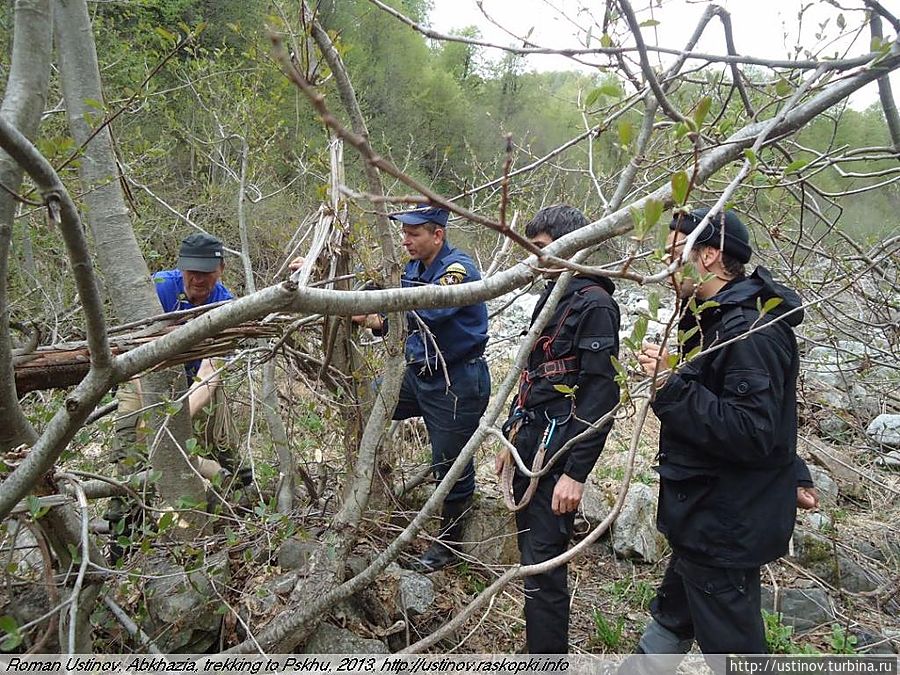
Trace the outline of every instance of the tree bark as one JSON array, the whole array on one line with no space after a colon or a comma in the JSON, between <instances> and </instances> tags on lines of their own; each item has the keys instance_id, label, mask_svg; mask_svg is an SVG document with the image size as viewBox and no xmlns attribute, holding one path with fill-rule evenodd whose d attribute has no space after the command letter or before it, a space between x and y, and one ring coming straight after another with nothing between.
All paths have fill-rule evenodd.
<instances>
[{"instance_id":1,"label":"tree bark","mask_svg":"<svg viewBox=\"0 0 900 675\"><path fill-rule=\"evenodd\" d=\"M93 33L85 0L54 0L53 8L60 65L60 77L65 99L69 126L76 143L84 148L80 168L86 215L93 237L99 265L106 279L106 288L118 319L127 322L159 313L160 305L145 261L138 245L122 191L109 125L94 133L90 120L99 112L87 102L102 104L104 100ZM206 496L203 482L188 465L180 448L191 433L189 417L175 414L170 420L157 406L153 411L150 427L156 430L167 424L168 432L157 434L158 442L151 451L151 465L167 476L160 486L160 496L171 505L183 497L199 503ZM181 369L145 375L142 382L145 405L156 404L183 391L185 384Z\"/></svg>"},{"instance_id":2,"label":"tree bark","mask_svg":"<svg viewBox=\"0 0 900 675\"><path fill-rule=\"evenodd\" d=\"M15 7L15 22L11 66L0 114L20 130L26 138L34 139L46 100L49 79L51 32L49 0L17 0ZM34 444L38 435L19 406L14 383L8 297L9 258L11 246L14 219L17 204L13 197L5 191L0 191L0 419L4 420L0 428L0 453L23 443ZM18 191L22 181L23 169L6 152L0 151L0 183L14 191Z\"/></svg>"}]
</instances>

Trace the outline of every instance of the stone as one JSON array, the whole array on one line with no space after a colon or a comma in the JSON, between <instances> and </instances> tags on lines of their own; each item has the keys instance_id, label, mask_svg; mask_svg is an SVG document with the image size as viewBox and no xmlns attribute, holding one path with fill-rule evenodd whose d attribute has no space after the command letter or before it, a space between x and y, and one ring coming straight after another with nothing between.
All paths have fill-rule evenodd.
<instances>
[{"instance_id":1,"label":"stone","mask_svg":"<svg viewBox=\"0 0 900 675\"><path fill-rule=\"evenodd\" d=\"M886 469L894 471L900 471L900 451L895 450L887 453L876 460L876 463Z\"/></svg>"},{"instance_id":2,"label":"stone","mask_svg":"<svg viewBox=\"0 0 900 675\"><path fill-rule=\"evenodd\" d=\"M820 499L820 504L825 505L833 506L837 504L839 493L839 489L837 484L826 469L813 465L808 465L812 480Z\"/></svg>"},{"instance_id":3,"label":"stone","mask_svg":"<svg viewBox=\"0 0 900 675\"><path fill-rule=\"evenodd\" d=\"M152 561L149 566L152 577L145 585L146 606L148 617L143 627L163 653L205 653L218 639L222 616L217 610L222 606L214 584L223 585L229 580L229 570L226 555L221 553L207 558L203 567L187 574L182 567L163 559Z\"/></svg>"},{"instance_id":4,"label":"stone","mask_svg":"<svg viewBox=\"0 0 900 675\"><path fill-rule=\"evenodd\" d=\"M384 642L380 640L361 637L349 630L337 627L327 623L322 623L304 647L304 653L311 654L388 654L389 650Z\"/></svg>"},{"instance_id":5,"label":"stone","mask_svg":"<svg viewBox=\"0 0 900 675\"><path fill-rule=\"evenodd\" d=\"M863 629L858 628L851 630L851 634L857 638L855 649L857 653L864 654L893 655L897 653L891 643L891 639L886 636L876 634Z\"/></svg>"},{"instance_id":6,"label":"stone","mask_svg":"<svg viewBox=\"0 0 900 675\"><path fill-rule=\"evenodd\" d=\"M817 575L832 586L854 592L870 591L876 589L883 581L874 573L864 568L854 559L832 545L831 541L819 534L798 528L794 534L795 557L800 565Z\"/></svg>"},{"instance_id":7,"label":"stone","mask_svg":"<svg viewBox=\"0 0 900 675\"><path fill-rule=\"evenodd\" d=\"M819 439L806 438L801 436L798 440L798 448L803 455L807 455L819 465L826 469L831 477L837 482L839 494L859 500L867 500L866 485L859 471L857 471L852 459L841 448L830 445Z\"/></svg>"},{"instance_id":8,"label":"stone","mask_svg":"<svg viewBox=\"0 0 900 675\"><path fill-rule=\"evenodd\" d=\"M519 559L516 535L515 517L506 507L501 497L484 493L475 501L464 525L461 548L466 557L470 557L486 565L509 565L517 563Z\"/></svg>"},{"instance_id":9,"label":"stone","mask_svg":"<svg viewBox=\"0 0 900 675\"><path fill-rule=\"evenodd\" d=\"M801 522L812 531L821 532L826 532L832 527L832 522L828 515L821 512L804 512L800 514Z\"/></svg>"},{"instance_id":10,"label":"stone","mask_svg":"<svg viewBox=\"0 0 900 675\"><path fill-rule=\"evenodd\" d=\"M782 622L786 625L793 626L796 631L805 631L829 622L835 617L829 597L823 589L817 588L780 588L779 593L779 609L782 615ZM763 585L761 591L762 607L770 612L775 612L774 603L775 595L772 588Z\"/></svg>"},{"instance_id":11,"label":"stone","mask_svg":"<svg viewBox=\"0 0 900 675\"><path fill-rule=\"evenodd\" d=\"M641 560L647 563L655 563L661 559L666 547L664 536L656 530L656 491L650 486L643 483L635 483L630 487L622 509L612 527L612 543L614 551L621 557Z\"/></svg>"},{"instance_id":12,"label":"stone","mask_svg":"<svg viewBox=\"0 0 900 675\"><path fill-rule=\"evenodd\" d=\"M308 570L310 559L317 547L316 541L305 541L292 537L285 540L279 548L277 554L277 561L282 570L296 570L303 574Z\"/></svg>"},{"instance_id":13,"label":"stone","mask_svg":"<svg viewBox=\"0 0 900 675\"><path fill-rule=\"evenodd\" d=\"M391 570L398 580L396 604L404 616L424 614L430 609L434 602L435 597L434 584L430 578L410 570L406 570L394 565Z\"/></svg>"},{"instance_id":14,"label":"stone","mask_svg":"<svg viewBox=\"0 0 900 675\"><path fill-rule=\"evenodd\" d=\"M865 433L871 441L877 445L884 446L891 448L900 448L900 414L880 414L868 426Z\"/></svg>"},{"instance_id":15,"label":"stone","mask_svg":"<svg viewBox=\"0 0 900 675\"><path fill-rule=\"evenodd\" d=\"M611 512L615 501L615 496L608 491L607 487L601 483L591 474L586 481L579 510L581 518L592 528L603 522Z\"/></svg>"}]
</instances>

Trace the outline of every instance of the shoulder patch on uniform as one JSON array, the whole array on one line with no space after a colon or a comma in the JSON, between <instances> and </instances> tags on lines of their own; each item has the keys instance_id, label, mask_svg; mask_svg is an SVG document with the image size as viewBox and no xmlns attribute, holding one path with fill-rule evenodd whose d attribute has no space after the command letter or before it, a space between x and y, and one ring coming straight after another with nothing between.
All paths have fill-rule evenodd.
<instances>
[{"instance_id":1,"label":"shoulder patch on uniform","mask_svg":"<svg viewBox=\"0 0 900 675\"><path fill-rule=\"evenodd\" d=\"M458 262L454 262L449 265L445 271L445 273L458 273L464 276L467 276L468 272L464 265Z\"/></svg>"},{"instance_id":2,"label":"shoulder patch on uniform","mask_svg":"<svg viewBox=\"0 0 900 675\"><path fill-rule=\"evenodd\" d=\"M444 272L439 279L439 285L455 285L463 282L468 275L468 273L464 265L457 263L451 263Z\"/></svg>"}]
</instances>

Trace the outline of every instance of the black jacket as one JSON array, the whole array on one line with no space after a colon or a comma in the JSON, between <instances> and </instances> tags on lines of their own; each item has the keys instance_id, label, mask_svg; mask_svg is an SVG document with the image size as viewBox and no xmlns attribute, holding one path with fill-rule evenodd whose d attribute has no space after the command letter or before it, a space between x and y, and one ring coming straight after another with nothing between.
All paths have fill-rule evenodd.
<instances>
[{"instance_id":1,"label":"black jacket","mask_svg":"<svg viewBox=\"0 0 900 675\"><path fill-rule=\"evenodd\" d=\"M799 361L793 328L803 319L799 296L793 291L774 282L766 269L760 267L749 277L731 282L711 299L719 305L705 309L698 319L688 310L679 324L680 334L688 336L681 350L686 355L700 345L704 350L742 334L747 337L686 362L657 393L653 408L661 423L659 463L660 491L657 523L676 552L698 562L719 567L756 567L784 555L795 521L798 471L795 464L797 423L796 388ZM760 313L771 298L781 298L780 304Z\"/></svg>"},{"instance_id":2,"label":"black jacket","mask_svg":"<svg viewBox=\"0 0 900 675\"><path fill-rule=\"evenodd\" d=\"M526 424L517 436L516 445L527 462L534 454L549 419L556 419L557 426L548 446L548 459L570 439L581 433L613 408L619 400L619 390L610 356L618 356L620 315L618 306L612 297L615 287L609 279L589 276L574 276L531 353L512 410L514 415L517 408L524 412ZM584 482L596 463L612 425L609 423L588 438L575 444L568 453L568 457L559 459L556 464L559 470L579 482ZM532 324L543 307L555 284L550 283L538 301L532 317Z\"/></svg>"}]
</instances>

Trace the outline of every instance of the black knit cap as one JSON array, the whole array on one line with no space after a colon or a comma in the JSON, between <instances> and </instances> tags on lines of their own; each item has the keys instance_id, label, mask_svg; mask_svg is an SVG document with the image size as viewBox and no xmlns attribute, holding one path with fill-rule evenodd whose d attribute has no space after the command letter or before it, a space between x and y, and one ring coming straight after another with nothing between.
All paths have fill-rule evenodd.
<instances>
[{"instance_id":1,"label":"black knit cap","mask_svg":"<svg viewBox=\"0 0 900 675\"><path fill-rule=\"evenodd\" d=\"M748 263L752 255L749 231L746 226L734 212L729 210L724 212L724 219L722 213L718 213L712 216L695 243L721 249L743 264ZM689 213L675 213L669 226L670 230L679 231L687 235L693 232L710 210L707 206L693 210ZM724 220L724 241L721 231Z\"/></svg>"}]
</instances>

